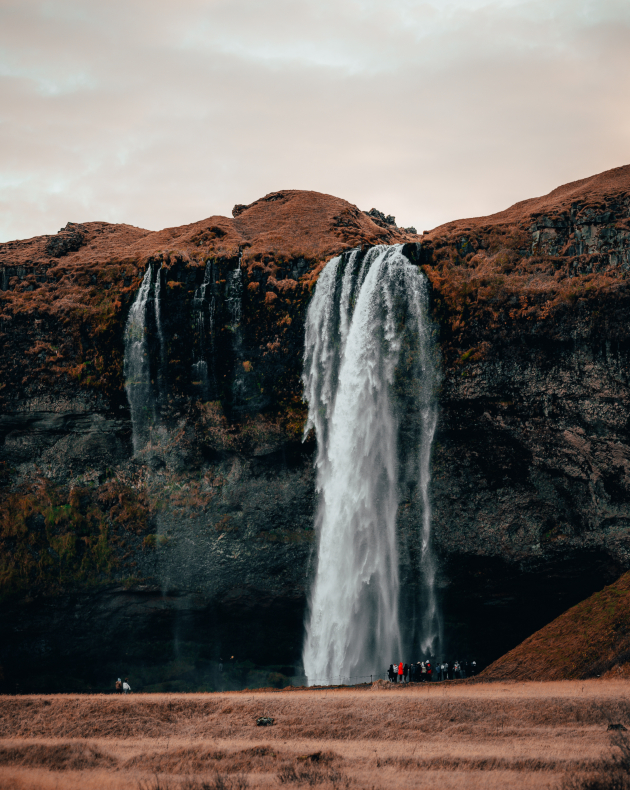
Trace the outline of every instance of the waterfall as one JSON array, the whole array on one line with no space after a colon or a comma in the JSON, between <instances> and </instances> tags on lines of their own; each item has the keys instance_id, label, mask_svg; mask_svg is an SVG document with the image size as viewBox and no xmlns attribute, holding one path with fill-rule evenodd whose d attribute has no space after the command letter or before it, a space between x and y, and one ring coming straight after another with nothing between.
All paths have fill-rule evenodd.
<instances>
[{"instance_id":1,"label":"waterfall","mask_svg":"<svg viewBox=\"0 0 630 790\"><path fill-rule=\"evenodd\" d=\"M158 388L161 399L165 397L164 388L164 378L166 362L166 349L162 325L161 312L161 302L162 274L163 264L156 273L154 296L154 314L160 350L158 373L157 372Z\"/></svg>"},{"instance_id":2,"label":"waterfall","mask_svg":"<svg viewBox=\"0 0 630 790\"><path fill-rule=\"evenodd\" d=\"M304 436L313 428L317 437L318 559L303 654L305 671L310 683L379 674L393 661L412 659L401 654L412 642L399 625L399 565L397 514L401 499L402 469L416 469L422 514L418 532L421 545L418 571L422 576L422 644L430 647L440 635L435 589L435 565L431 549L429 488L431 444L436 422L435 396L437 368L428 316L426 278L402 253L402 246L371 248L364 256L357 250L331 260L320 274L306 319L303 386L309 410ZM410 450L408 438L401 445L398 434L417 437Z\"/></svg>"},{"instance_id":3,"label":"waterfall","mask_svg":"<svg viewBox=\"0 0 630 790\"><path fill-rule=\"evenodd\" d=\"M234 362L234 377L232 385L232 402L233 408L240 409L247 401L247 392L245 378L245 373L242 366L243 356L243 338L241 325L242 311L242 299L243 289L241 263L242 251L240 251L236 268L228 273L226 291L226 304L229 317L229 322L226 328L231 332L231 351Z\"/></svg>"},{"instance_id":4,"label":"waterfall","mask_svg":"<svg viewBox=\"0 0 630 790\"><path fill-rule=\"evenodd\" d=\"M203 399L208 400L210 388L209 383L208 366L206 358L206 338L209 329L212 345L214 338L214 294L208 304L207 292L212 280L212 263L208 261L205 268L203 282L196 290L193 299L193 320L197 337L197 346L193 350L193 375L195 382L199 384ZM209 326L206 326L206 309L208 312Z\"/></svg>"},{"instance_id":5,"label":"waterfall","mask_svg":"<svg viewBox=\"0 0 630 790\"><path fill-rule=\"evenodd\" d=\"M140 288L130 310L125 329L125 345L124 368L125 387L130 407L132 422L134 456L142 449L148 440L149 418L153 405L146 323L147 304L152 282L152 267L148 266Z\"/></svg>"},{"instance_id":6,"label":"waterfall","mask_svg":"<svg viewBox=\"0 0 630 790\"><path fill-rule=\"evenodd\" d=\"M242 272L240 266L240 257L239 264L236 269L228 273L227 297L226 299L230 316L230 322L232 330L236 330L241 321L242 299Z\"/></svg>"},{"instance_id":7,"label":"waterfall","mask_svg":"<svg viewBox=\"0 0 630 790\"><path fill-rule=\"evenodd\" d=\"M437 422L437 411L434 404L425 410L423 423L420 453L420 485L422 501L422 542L420 566L424 605L420 646L424 654L434 655L441 640L441 631L442 625L437 603L435 587L436 565L431 542L431 512L429 492L430 478L430 459L433 439Z\"/></svg>"}]
</instances>

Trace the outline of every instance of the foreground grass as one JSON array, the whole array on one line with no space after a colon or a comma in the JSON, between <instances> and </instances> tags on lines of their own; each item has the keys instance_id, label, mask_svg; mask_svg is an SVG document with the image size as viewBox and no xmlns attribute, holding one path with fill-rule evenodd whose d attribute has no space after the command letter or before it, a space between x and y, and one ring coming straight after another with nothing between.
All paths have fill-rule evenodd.
<instances>
[{"instance_id":1,"label":"foreground grass","mask_svg":"<svg viewBox=\"0 0 630 790\"><path fill-rule=\"evenodd\" d=\"M0 787L18 790L110 790L243 790L249 788L337 787L360 788L558 788L566 778L597 769L609 751L608 725L625 722L630 729L630 682L623 680L537 683L445 683L406 688L283 691L184 695L0 697ZM263 715L275 718L273 727L256 727L256 718Z\"/></svg>"}]
</instances>

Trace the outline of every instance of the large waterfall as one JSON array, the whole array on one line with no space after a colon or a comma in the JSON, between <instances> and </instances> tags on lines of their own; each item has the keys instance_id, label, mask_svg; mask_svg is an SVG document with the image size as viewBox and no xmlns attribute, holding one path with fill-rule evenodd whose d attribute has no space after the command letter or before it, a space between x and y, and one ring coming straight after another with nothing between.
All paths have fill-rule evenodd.
<instances>
[{"instance_id":1,"label":"large waterfall","mask_svg":"<svg viewBox=\"0 0 630 790\"><path fill-rule=\"evenodd\" d=\"M400 246L372 248L364 255L358 250L330 260L319 277L307 315L303 377L309 412L305 435L313 428L317 437L318 559L303 655L304 669L310 683L335 681L382 673L392 661L419 659L404 654L419 645L427 652L436 647L440 629L435 590L435 567L431 545L431 520L429 491L431 446L436 423L435 392L438 374L427 307L426 277L404 255ZM411 475L418 513L417 530L419 550L415 572L422 580L415 588L420 598L413 619L421 631L420 639L408 636L411 623L400 622L400 585L398 511Z\"/></svg>"}]
</instances>

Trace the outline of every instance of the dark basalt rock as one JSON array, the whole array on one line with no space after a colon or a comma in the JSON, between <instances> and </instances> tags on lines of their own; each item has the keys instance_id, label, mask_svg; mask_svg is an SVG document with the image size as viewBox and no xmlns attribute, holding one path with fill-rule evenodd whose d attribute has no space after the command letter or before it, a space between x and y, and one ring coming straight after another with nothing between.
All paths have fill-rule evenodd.
<instances>
[{"instance_id":1,"label":"dark basalt rock","mask_svg":"<svg viewBox=\"0 0 630 790\"><path fill-rule=\"evenodd\" d=\"M59 258L69 253L78 251L85 242L86 236L81 226L74 223L68 223L65 227L60 230L57 236L50 237L46 245L45 250L46 254L52 257Z\"/></svg>"},{"instance_id":2,"label":"dark basalt rock","mask_svg":"<svg viewBox=\"0 0 630 790\"><path fill-rule=\"evenodd\" d=\"M391 215L386 215L382 212L374 208L373 208L366 212L365 212L376 224L382 227L392 226L393 227L397 227L395 217ZM415 233L415 229L413 232Z\"/></svg>"}]
</instances>

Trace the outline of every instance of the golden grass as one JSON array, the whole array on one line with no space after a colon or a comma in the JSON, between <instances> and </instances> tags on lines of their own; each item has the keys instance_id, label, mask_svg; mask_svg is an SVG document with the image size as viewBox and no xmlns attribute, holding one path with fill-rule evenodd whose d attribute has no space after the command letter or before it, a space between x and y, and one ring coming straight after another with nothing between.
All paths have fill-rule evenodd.
<instances>
[{"instance_id":1,"label":"golden grass","mask_svg":"<svg viewBox=\"0 0 630 790\"><path fill-rule=\"evenodd\" d=\"M140 790L202 790L240 790L246 783L249 788L389 788L556 788L567 773L596 768L609 749L607 727L610 722L630 722L630 682L625 680L535 683L505 682L498 683L462 682L407 687L205 694L142 695L122 697L112 695L0 697L0 787L18 790L110 790ZM256 727L256 718L264 714L276 719L272 727Z\"/></svg>"},{"instance_id":2,"label":"golden grass","mask_svg":"<svg viewBox=\"0 0 630 790\"><path fill-rule=\"evenodd\" d=\"M546 626L529 637L522 643L496 661L482 673L482 677L494 679L533 680L577 679L602 675L606 673L627 675L630 661L630 571L616 581L565 612Z\"/></svg>"}]
</instances>

